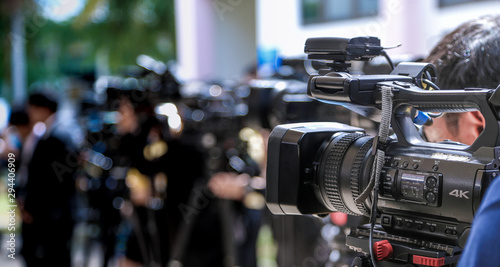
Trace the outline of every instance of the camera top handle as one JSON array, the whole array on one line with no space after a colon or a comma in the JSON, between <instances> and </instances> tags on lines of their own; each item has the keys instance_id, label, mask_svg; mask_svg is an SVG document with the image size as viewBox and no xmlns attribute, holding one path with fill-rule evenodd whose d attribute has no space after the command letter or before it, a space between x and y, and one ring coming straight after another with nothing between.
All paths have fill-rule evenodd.
<instances>
[{"instance_id":1,"label":"camera top handle","mask_svg":"<svg viewBox=\"0 0 500 267\"><path fill-rule=\"evenodd\" d=\"M386 85L394 88L394 93L393 116L391 123L401 145L411 145L439 148L445 148L457 150L461 150L473 153L477 151L482 147L486 147L491 148L500 146L500 131L498 115L500 110L500 91L489 89L476 89L442 90L432 91L424 90L415 86L402 87L390 82L380 82L379 86ZM479 110L485 119L485 126L482 132L472 145L468 147L425 142L418 133L409 112L412 107L424 112L463 112Z\"/></svg>"},{"instance_id":2,"label":"camera top handle","mask_svg":"<svg viewBox=\"0 0 500 267\"><path fill-rule=\"evenodd\" d=\"M311 76L308 86L308 95L320 101L343 106L372 119L379 120L380 110L380 86L388 86L393 88L393 117L391 123L401 145L412 145L427 147L436 147L465 151L473 153L483 147L493 147L500 146L500 129L499 125L500 103L500 90L486 89L435 90L431 91L419 88L413 83L411 77L398 75L369 75L354 77L346 73L328 73L336 76ZM418 133L411 117L411 107L424 112L462 112L479 110L485 118L485 126L483 132L470 147L425 142Z\"/></svg>"},{"instance_id":3,"label":"camera top handle","mask_svg":"<svg viewBox=\"0 0 500 267\"><path fill-rule=\"evenodd\" d=\"M481 153L487 158L491 157L491 148L500 146L500 128L499 124L500 110L500 89L478 89L474 88L451 90L424 90L423 73L435 77L435 70L431 63L401 63L388 75L363 75L353 76L346 72L351 60L361 60L365 61L381 54L382 49L379 38L373 37L357 37L352 39L340 38L310 38L306 41L305 50L309 59L318 59L326 61L325 68L319 70L319 75L311 75L308 84L308 95L320 101L332 104L341 105L366 117L380 121L380 86L388 86L393 88L393 114L391 123L401 145L451 149L474 153L484 147L489 149L483 149ZM481 112L485 120L484 130L470 147L449 143L430 143L423 140L417 130L410 115L412 107L424 112L463 112L477 110Z\"/></svg>"}]
</instances>

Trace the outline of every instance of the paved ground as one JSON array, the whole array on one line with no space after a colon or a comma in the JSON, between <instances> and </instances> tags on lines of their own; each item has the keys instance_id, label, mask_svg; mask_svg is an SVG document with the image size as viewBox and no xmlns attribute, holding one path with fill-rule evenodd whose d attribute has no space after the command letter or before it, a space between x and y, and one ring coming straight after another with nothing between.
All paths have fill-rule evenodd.
<instances>
[{"instance_id":1,"label":"paved ground","mask_svg":"<svg viewBox=\"0 0 500 267\"><path fill-rule=\"evenodd\" d=\"M0 267L24 267L24 261L22 257L19 253L20 252L16 250L15 259L8 258L9 251L7 249L7 235L2 233L0 240L1 243L0 248L1 248L0 255ZM87 266L102 266L102 255L101 250L97 244L92 246L92 250L90 254L90 258ZM76 247L72 257L73 264L71 265L74 267L85 267L84 262L83 253L80 247ZM118 265L114 262L110 262L109 267L115 267ZM21 244L21 240L16 239L16 244L20 248Z\"/></svg>"}]
</instances>

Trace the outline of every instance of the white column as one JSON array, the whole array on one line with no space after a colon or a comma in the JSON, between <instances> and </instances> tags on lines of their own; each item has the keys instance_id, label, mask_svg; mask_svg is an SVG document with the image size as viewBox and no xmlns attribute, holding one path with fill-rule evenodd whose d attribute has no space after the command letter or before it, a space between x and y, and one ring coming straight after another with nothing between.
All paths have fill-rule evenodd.
<instances>
[{"instance_id":1,"label":"white column","mask_svg":"<svg viewBox=\"0 0 500 267\"><path fill-rule=\"evenodd\" d=\"M406 0L379 0L379 16L377 21L382 30L382 35L380 37L383 46L390 46L398 43L402 43L401 47L393 50L389 50L389 54L409 54L426 56L434 44L433 37L438 34L439 28L436 24L438 21L438 0L424 0L420 1Z\"/></svg>"},{"instance_id":2,"label":"white column","mask_svg":"<svg viewBox=\"0 0 500 267\"><path fill-rule=\"evenodd\" d=\"M197 80L210 79L213 75L215 67L214 58L214 49L215 37L213 23L214 8L211 0L175 0L176 43L177 53L177 60L179 64L179 68L178 72L182 79L187 80Z\"/></svg>"}]
</instances>

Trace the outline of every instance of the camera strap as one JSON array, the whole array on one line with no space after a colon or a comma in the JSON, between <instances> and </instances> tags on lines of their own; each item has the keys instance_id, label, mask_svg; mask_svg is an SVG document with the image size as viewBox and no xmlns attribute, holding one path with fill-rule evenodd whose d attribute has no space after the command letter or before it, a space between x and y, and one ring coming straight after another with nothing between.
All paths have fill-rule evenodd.
<instances>
[{"instance_id":1,"label":"camera strap","mask_svg":"<svg viewBox=\"0 0 500 267\"><path fill-rule=\"evenodd\" d=\"M378 135L374 137L374 139L372 147L372 151L371 155L374 156L376 156L378 151L380 150L385 152L386 150L387 145L386 142L381 142L381 139L379 135Z\"/></svg>"},{"instance_id":2,"label":"camera strap","mask_svg":"<svg viewBox=\"0 0 500 267\"><path fill-rule=\"evenodd\" d=\"M380 174L385 161L385 156L386 144L389 136L390 124L392 113L393 95L391 86L381 86L382 100L382 114L378 136L376 136L372 146L372 153L375 157L373 163L369 184L355 201L358 203L364 202L369 195L373 192L372 204L371 208L370 221L369 248L372 265L376 267L376 263L373 248L373 232L377 214L377 206Z\"/></svg>"},{"instance_id":3,"label":"camera strap","mask_svg":"<svg viewBox=\"0 0 500 267\"><path fill-rule=\"evenodd\" d=\"M384 163L386 146L389 135L391 117L392 115L392 110L393 98L392 87L386 86L381 86L382 100L382 113L378 136L375 137L372 148L372 153L375 157L372 168L371 172L370 181L368 185L360 195L355 199L356 203L363 203L373 190L377 190L378 192L378 187L374 186L379 183L379 179L382 168Z\"/></svg>"}]
</instances>

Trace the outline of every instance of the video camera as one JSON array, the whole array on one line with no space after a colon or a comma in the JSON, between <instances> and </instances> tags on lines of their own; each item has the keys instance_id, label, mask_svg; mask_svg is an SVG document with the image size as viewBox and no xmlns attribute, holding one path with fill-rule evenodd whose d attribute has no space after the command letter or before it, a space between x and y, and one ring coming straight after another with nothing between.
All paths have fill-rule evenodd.
<instances>
[{"instance_id":1,"label":"video camera","mask_svg":"<svg viewBox=\"0 0 500 267\"><path fill-rule=\"evenodd\" d=\"M362 115L391 125L396 137L382 134L375 137L367 135L363 129L339 123L321 122L286 124L275 127L270 137L268 147L267 182L266 198L269 209L275 214L325 214L338 211L353 215L371 216L372 226L353 228L346 242L352 249L371 254L371 263L367 257L359 259L358 266L372 265L395 266L411 263L416 265L440 266L457 262L470 232L471 223L487 187L498 173L500 164L500 90L471 88L452 90L440 90L435 84L435 69L431 64L410 62L398 64L389 75L351 75L346 71L352 60L366 61L376 56L386 55L377 37L358 37L353 39L339 38L311 38L306 41L305 52L309 59L317 60L318 74L310 77L308 83L308 93L310 97L329 104L341 105ZM474 143L468 146L452 141L437 143L426 142L419 132L416 123L425 124L420 118L430 112L463 112L479 110L485 118L484 130ZM380 159L378 151L386 152Z\"/></svg>"},{"instance_id":2,"label":"video camera","mask_svg":"<svg viewBox=\"0 0 500 267\"><path fill-rule=\"evenodd\" d=\"M257 175L259 171L252 160L248 157L246 149L246 141L242 140L241 135L241 131L245 128L244 123L244 119L248 112L248 106L245 99L249 93L249 89L243 86L235 85L229 82L215 83L199 82L183 85L181 92L182 96L182 100L179 104L179 111L184 122L184 127L183 134L186 136L192 135L196 137L196 143L200 143L201 149L207 157L206 162L206 168L208 177L218 172L225 171L243 173L247 173L251 175Z\"/></svg>"}]
</instances>

